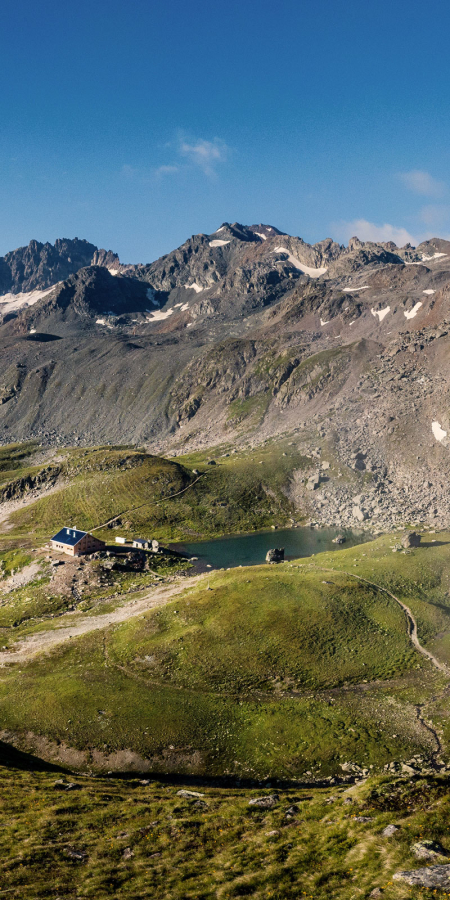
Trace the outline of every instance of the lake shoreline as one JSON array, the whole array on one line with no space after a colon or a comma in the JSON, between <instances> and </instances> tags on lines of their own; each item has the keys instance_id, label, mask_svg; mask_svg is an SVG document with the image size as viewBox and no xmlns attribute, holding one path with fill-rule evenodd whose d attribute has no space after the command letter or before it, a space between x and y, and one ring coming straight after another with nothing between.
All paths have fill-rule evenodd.
<instances>
[{"instance_id":1,"label":"lake shoreline","mask_svg":"<svg viewBox=\"0 0 450 900\"><path fill-rule=\"evenodd\" d=\"M340 529L334 526L297 526L289 528L266 529L248 533L221 536L216 538L196 541L178 542L170 545L172 549L182 553L195 563L194 567L196 572L260 565L265 564L267 551L276 547L285 549L285 561L312 556L316 553L355 546L372 540L373 536L364 530L350 529ZM333 543L340 534L344 537L343 543Z\"/></svg>"}]
</instances>

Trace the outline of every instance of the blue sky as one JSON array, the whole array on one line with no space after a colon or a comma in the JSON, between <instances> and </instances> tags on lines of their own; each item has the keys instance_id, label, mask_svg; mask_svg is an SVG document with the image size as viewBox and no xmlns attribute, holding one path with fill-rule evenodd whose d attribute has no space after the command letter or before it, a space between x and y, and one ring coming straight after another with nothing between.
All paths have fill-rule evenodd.
<instances>
[{"instance_id":1,"label":"blue sky","mask_svg":"<svg viewBox=\"0 0 450 900\"><path fill-rule=\"evenodd\" d=\"M238 0L65 0L2 0L0 51L0 255L35 238L42 241L78 236L117 252L124 262L151 261L198 232L212 232L224 221L271 224L311 242L330 236L343 242L356 232L361 238L417 242L428 235L450 235L450 57L448 51L450 5L439 0L428 11L421 0L364 3L360 0Z\"/></svg>"}]
</instances>

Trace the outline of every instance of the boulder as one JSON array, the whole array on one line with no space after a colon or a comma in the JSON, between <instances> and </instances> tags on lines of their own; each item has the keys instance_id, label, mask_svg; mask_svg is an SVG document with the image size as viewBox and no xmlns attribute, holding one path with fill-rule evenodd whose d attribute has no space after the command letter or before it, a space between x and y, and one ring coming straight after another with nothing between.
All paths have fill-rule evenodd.
<instances>
[{"instance_id":1,"label":"boulder","mask_svg":"<svg viewBox=\"0 0 450 900\"><path fill-rule=\"evenodd\" d=\"M383 837L390 837L398 831L398 827L393 824L389 824L389 825L385 827L381 833Z\"/></svg>"},{"instance_id":2,"label":"boulder","mask_svg":"<svg viewBox=\"0 0 450 900\"><path fill-rule=\"evenodd\" d=\"M423 859L428 860L435 859L440 856L448 856L447 852L440 843L432 840L423 840L415 843L411 848L411 852L419 859Z\"/></svg>"},{"instance_id":3,"label":"boulder","mask_svg":"<svg viewBox=\"0 0 450 900\"><path fill-rule=\"evenodd\" d=\"M407 532L402 535L401 542L402 547L406 549L420 546L421 537L418 533L414 532Z\"/></svg>"},{"instance_id":4,"label":"boulder","mask_svg":"<svg viewBox=\"0 0 450 900\"><path fill-rule=\"evenodd\" d=\"M264 797L254 798L249 801L247 805L264 809L268 809L272 808L278 804L279 798L278 794L272 794Z\"/></svg>"},{"instance_id":5,"label":"boulder","mask_svg":"<svg viewBox=\"0 0 450 900\"><path fill-rule=\"evenodd\" d=\"M436 865L409 871L401 871L394 874L392 879L403 881L412 886L417 885L423 887L437 889L444 891L450 891L450 864Z\"/></svg>"},{"instance_id":6,"label":"boulder","mask_svg":"<svg viewBox=\"0 0 450 900\"><path fill-rule=\"evenodd\" d=\"M275 548L269 550L266 555L266 562L271 563L278 563L284 561L284 548Z\"/></svg>"},{"instance_id":7,"label":"boulder","mask_svg":"<svg viewBox=\"0 0 450 900\"><path fill-rule=\"evenodd\" d=\"M346 539L343 535L338 535L331 541L334 543L339 545L345 543Z\"/></svg>"},{"instance_id":8,"label":"boulder","mask_svg":"<svg viewBox=\"0 0 450 900\"><path fill-rule=\"evenodd\" d=\"M188 799L192 799L196 800L204 798L206 794L200 792L192 791L184 789L180 789L182 790L177 791L177 796L179 796Z\"/></svg>"}]
</instances>

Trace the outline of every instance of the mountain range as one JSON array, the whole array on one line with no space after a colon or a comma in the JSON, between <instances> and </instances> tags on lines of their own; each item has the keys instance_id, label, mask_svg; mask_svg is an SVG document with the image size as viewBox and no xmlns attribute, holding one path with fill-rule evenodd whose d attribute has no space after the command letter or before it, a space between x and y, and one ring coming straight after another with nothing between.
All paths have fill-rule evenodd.
<instances>
[{"instance_id":1,"label":"mountain range","mask_svg":"<svg viewBox=\"0 0 450 900\"><path fill-rule=\"evenodd\" d=\"M307 459L306 473L293 473L289 497L309 520L344 525L363 523L382 529L403 523L426 522L443 528L450 524L450 503L447 486L450 473L449 336L450 242L436 237L415 247L350 239L348 247L327 239L311 245L272 226L223 223L213 234L195 234L176 250L149 264L123 265L117 255L78 238L57 240L54 245L33 242L0 258L0 443L33 438L50 444L138 443L157 453L175 455L206 447L215 455L245 446L251 450L288 434Z\"/></svg>"}]
</instances>

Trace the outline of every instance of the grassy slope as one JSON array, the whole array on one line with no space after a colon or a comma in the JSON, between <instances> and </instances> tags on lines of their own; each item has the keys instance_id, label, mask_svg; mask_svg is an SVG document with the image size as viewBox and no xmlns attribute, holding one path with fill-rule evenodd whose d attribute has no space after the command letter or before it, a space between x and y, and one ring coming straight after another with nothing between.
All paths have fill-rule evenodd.
<instances>
[{"instance_id":1,"label":"grassy slope","mask_svg":"<svg viewBox=\"0 0 450 900\"><path fill-rule=\"evenodd\" d=\"M180 785L99 778L78 778L79 789L68 792L55 789L54 782L61 774L0 768L0 789L2 801L1 889L7 897L40 900L56 897L129 900L221 900L249 896L264 900L297 900L301 898L348 900L357 897L368 898L373 889L382 887L384 900L415 900L424 893L392 879L394 872L421 866L411 852L411 844L423 838L440 841L449 852L450 798L447 785L440 779L386 782L373 779L349 790L281 790L276 807L262 811L248 806L249 799L270 791L184 785L205 795L201 803L177 796ZM399 827L393 838L382 837L382 829L393 822ZM75 850L86 855L81 861L71 860L67 853ZM285 815L294 803L298 809L290 819ZM356 822L356 816L369 816L369 822Z\"/></svg>"},{"instance_id":2,"label":"grassy slope","mask_svg":"<svg viewBox=\"0 0 450 900\"><path fill-rule=\"evenodd\" d=\"M434 747L429 733L417 721L416 704L426 702L445 685L445 679L409 646L403 613L386 595L358 583L342 572L328 573L327 568L350 570L382 582L383 576L398 595L403 591L411 606L419 605L430 636L441 631L448 617L447 609L413 597L413 582L433 583L434 598L442 598L450 563L447 544L426 546L407 555L391 553L392 538L380 538L375 542L332 554L321 554L301 564L217 572L167 606L104 632L93 633L15 671L3 670L0 688L0 706L3 726L19 733L27 729L79 748L94 746L106 753L105 767L113 767L108 755L129 747L150 760L150 767L159 772L168 769L168 747L174 748L169 766L180 771L234 774L258 778L297 776L307 771L338 772L341 763L349 761L375 767L419 753L429 756Z\"/></svg>"},{"instance_id":3,"label":"grassy slope","mask_svg":"<svg viewBox=\"0 0 450 900\"><path fill-rule=\"evenodd\" d=\"M284 446L279 445L253 453L245 453L219 458L217 466L208 466L206 456L198 453L174 462L124 448L114 449L100 448L96 451L67 451L64 469L71 482L57 492L12 515L14 530L9 537L27 539L32 532L39 540L45 539L65 522L89 530L124 512L122 531L129 536L145 533L163 541L175 541L194 536L206 536L264 528L273 523L285 524L293 512L285 493L293 471L306 465L304 458L290 447L282 453ZM194 481L193 468L197 468L204 476L183 494L171 500L165 498L182 490ZM111 531L98 535L111 539ZM144 504L141 509L129 511Z\"/></svg>"}]
</instances>

